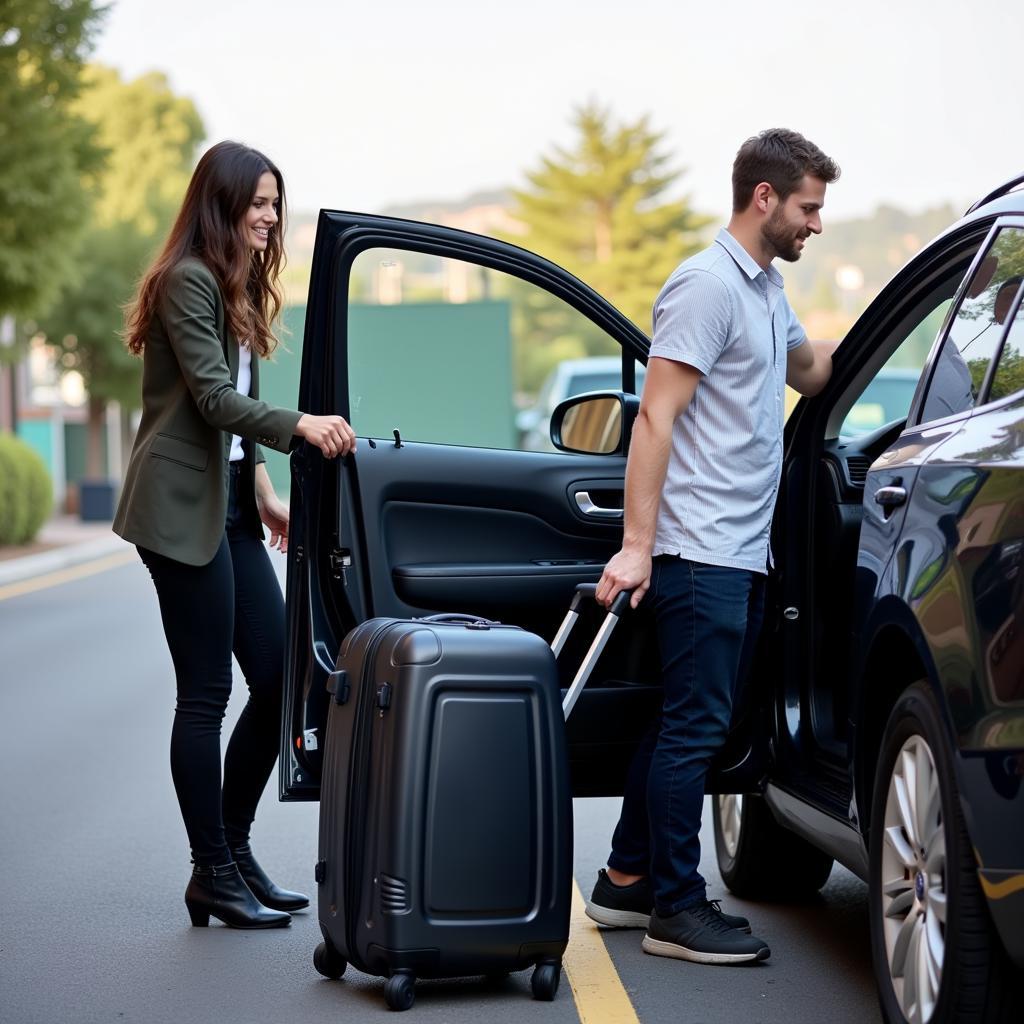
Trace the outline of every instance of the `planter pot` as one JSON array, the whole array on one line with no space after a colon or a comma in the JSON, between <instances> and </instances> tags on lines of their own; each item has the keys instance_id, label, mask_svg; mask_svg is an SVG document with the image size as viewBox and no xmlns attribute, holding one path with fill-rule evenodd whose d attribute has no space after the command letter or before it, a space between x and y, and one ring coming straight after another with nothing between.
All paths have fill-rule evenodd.
<instances>
[{"instance_id":1,"label":"planter pot","mask_svg":"<svg viewBox=\"0 0 1024 1024\"><path fill-rule=\"evenodd\" d=\"M107 480L82 480L79 484L79 516L82 521L112 521L114 513L115 485L113 481Z\"/></svg>"}]
</instances>

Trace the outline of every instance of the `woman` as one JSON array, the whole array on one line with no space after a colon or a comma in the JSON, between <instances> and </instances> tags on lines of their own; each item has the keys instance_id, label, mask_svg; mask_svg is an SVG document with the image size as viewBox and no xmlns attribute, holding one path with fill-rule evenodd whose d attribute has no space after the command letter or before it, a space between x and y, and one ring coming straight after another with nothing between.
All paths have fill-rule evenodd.
<instances>
[{"instance_id":1,"label":"woman","mask_svg":"<svg viewBox=\"0 0 1024 1024\"><path fill-rule=\"evenodd\" d=\"M282 305L278 277L283 260L284 188L280 171L261 153L230 141L213 146L199 162L166 245L143 278L126 320L128 349L143 356L143 411L113 529L136 546L154 581L177 682L177 700L171 742L172 776L192 851L194 869L184 897L194 926L207 926L211 914L234 928L287 926L291 911L308 905L308 897L278 888L263 872L249 848L249 832L259 798L274 766L279 740L284 649L284 610L281 592L263 543L262 521L270 531L270 546L287 550L288 510L274 493L258 444L286 452L301 438L318 447L327 459L355 451L355 434L340 416L311 416L258 401L259 362L276 344L270 328ZM221 783L220 726L230 695L233 652L245 676L250 696L228 744Z\"/></svg>"}]
</instances>

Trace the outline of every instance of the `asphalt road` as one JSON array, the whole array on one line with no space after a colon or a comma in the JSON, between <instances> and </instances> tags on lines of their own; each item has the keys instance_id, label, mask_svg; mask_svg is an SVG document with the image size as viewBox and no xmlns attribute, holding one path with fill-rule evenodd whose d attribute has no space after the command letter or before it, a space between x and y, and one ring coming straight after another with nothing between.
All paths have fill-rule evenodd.
<instances>
[{"instance_id":1,"label":"asphalt road","mask_svg":"<svg viewBox=\"0 0 1024 1024\"><path fill-rule=\"evenodd\" d=\"M182 898L191 866L166 762L174 694L171 666L163 641L154 593L142 563L132 564L0 602L0 863L3 898L0 907L0 1020L6 1024L121 1022L214 1024L385 1019L382 983L350 971L341 983L322 980L311 966L311 953L319 939L315 910L295 916L291 929L261 932L190 928ZM708 968L643 955L638 931L605 933L603 940L642 1024L877 1022L879 1018L869 962L865 886L838 866L817 902L795 907L748 904L728 898L715 868L709 828L703 868L713 895L747 916L773 949L768 963L744 968ZM475 980L420 983L410 1020L429 1022L574 1022L582 1019L566 982L552 1005L531 1002L527 973L494 988ZM261 861L281 884L313 891L317 806L278 803L272 788L264 797L252 840ZM585 895L606 854L617 801L585 800L576 803L576 877ZM233 720L243 701L237 695L228 716Z\"/></svg>"}]
</instances>

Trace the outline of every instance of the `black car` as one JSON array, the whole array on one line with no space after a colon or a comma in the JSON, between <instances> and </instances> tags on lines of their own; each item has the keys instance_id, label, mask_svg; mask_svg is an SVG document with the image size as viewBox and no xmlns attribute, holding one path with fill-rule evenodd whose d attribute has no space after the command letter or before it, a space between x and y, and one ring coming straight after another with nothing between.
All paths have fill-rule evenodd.
<instances>
[{"instance_id":1,"label":"black car","mask_svg":"<svg viewBox=\"0 0 1024 1024\"><path fill-rule=\"evenodd\" d=\"M730 889L743 896L778 899L815 892L837 860L868 881L874 962L884 1016L892 1022L1017 1019L1024 962L1024 194L1021 177L993 192L908 263L859 319L835 354L833 377L821 395L800 402L786 424L783 475L773 529L776 568L756 666L737 705L730 739L709 776L720 870ZM329 675L345 632L366 618L468 610L552 637L577 583L594 581L621 541L625 453L636 408L635 361L646 362L649 339L573 275L513 245L450 229L387 218L323 211L319 220L302 356L301 409L347 416L360 437L356 456L331 463L307 445L292 454L292 519L288 574L289 655L281 766L281 799L317 799ZM651 624L640 612L612 640L569 725L570 768L576 796L620 794L631 752L661 704ZM547 347L598 335L602 350L621 354L621 386L613 392L569 398L551 419L555 453L518 451L513 419L520 376ZM918 372L907 406L869 431L874 380Z\"/></svg>"}]
</instances>

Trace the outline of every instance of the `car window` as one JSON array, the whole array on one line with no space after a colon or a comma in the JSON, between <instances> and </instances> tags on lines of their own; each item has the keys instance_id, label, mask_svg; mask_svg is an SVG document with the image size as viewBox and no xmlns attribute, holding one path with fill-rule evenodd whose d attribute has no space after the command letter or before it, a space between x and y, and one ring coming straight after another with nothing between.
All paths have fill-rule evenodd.
<instances>
[{"instance_id":1,"label":"car window","mask_svg":"<svg viewBox=\"0 0 1024 1024\"><path fill-rule=\"evenodd\" d=\"M947 279L930 295L908 325L902 325L898 346L875 376L871 378L849 410L839 430L840 435L849 437L870 432L886 424L907 418L920 376L930 350L949 310L955 290L963 275L962 269L960 274Z\"/></svg>"},{"instance_id":2,"label":"car window","mask_svg":"<svg viewBox=\"0 0 1024 1024\"><path fill-rule=\"evenodd\" d=\"M350 418L359 435L390 439L396 429L403 440L514 450L539 447L550 451L548 413L530 417L530 438L523 426L523 414L533 408L542 385L565 361L595 359L613 366L602 369L596 388L621 388L621 346L585 316L544 289L504 273L459 260L406 250L371 248L356 256L349 277L348 338ZM587 381L575 393L594 389Z\"/></svg>"},{"instance_id":3,"label":"car window","mask_svg":"<svg viewBox=\"0 0 1024 1024\"><path fill-rule=\"evenodd\" d=\"M993 378L988 400L995 401L1024 390L1024 283L1019 283L1017 294L1018 306L1002 349Z\"/></svg>"},{"instance_id":4,"label":"car window","mask_svg":"<svg viewBox=\"0 0 1024 1024\"><path fill-rule=\"evenodd\" d=\"M978 400L991 362L998 350L1005 328L1005 319L1024 272L1024 229L1005 228L998 232L991 247L974 272L953 319L932 371L921 422L928 422L971 409Z\"/></svg>"}]
</instances>

